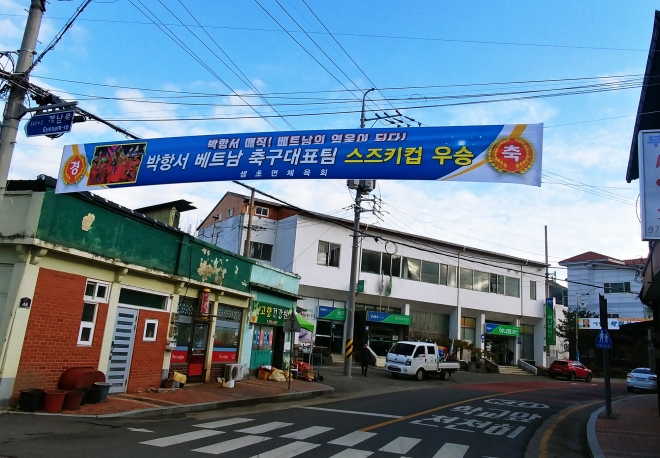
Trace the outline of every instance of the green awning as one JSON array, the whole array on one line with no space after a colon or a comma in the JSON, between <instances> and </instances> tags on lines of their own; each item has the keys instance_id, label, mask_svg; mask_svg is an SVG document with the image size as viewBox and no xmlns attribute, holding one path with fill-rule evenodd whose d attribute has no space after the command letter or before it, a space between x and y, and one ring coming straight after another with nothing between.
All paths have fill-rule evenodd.
<instances>
[{"instance_id":1,"label":"green awning","mask_svg":"<svg viewBox=\"0 0 660 458\"><path fill-rule=\"evenodd\" d=\"M299 314L296 313L296 317L302 329L303 328L309 330L310 332L314 332L315 328L314 324L308 321Z\"/></svg>"}]
</instances>

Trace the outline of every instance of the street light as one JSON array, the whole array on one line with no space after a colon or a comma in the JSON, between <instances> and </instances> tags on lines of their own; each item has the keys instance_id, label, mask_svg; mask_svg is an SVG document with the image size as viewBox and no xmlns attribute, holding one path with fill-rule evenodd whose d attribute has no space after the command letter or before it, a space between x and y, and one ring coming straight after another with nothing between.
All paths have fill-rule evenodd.
<instances>
[{"instance_id":1,"label":"street light","mask_svg":"<svg viewBox=\"0 0 660 458\"><path fill-rule=\"evenodd\" d=\"M362 101L361 117L361 121L360 128L365 128L366 117L365 114L365 107L366 97L368 93L375 90L375 88L371 88L364 93Z\"/></svg>"}]
</instances>

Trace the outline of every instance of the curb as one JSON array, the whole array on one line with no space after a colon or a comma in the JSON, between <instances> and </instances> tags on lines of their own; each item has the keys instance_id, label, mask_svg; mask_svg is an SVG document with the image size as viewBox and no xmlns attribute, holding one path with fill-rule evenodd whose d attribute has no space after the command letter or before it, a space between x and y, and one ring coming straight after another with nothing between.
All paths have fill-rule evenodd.
<instances>
[{"instance_id":1,"label":"curb","mask_svg":"<svg viewBox=\"0 0 660 458\"><path fill-rule=\"evenodd\" d=\"M605 410L606 406L602 406L591 414L587 424L587 440L590 454L592 458L606 458L600 446L597 438L596 427L596 423L601 412ZM616 400L612 402L613 405L620 402L630 398L625 396L624 398Z\"/></svg>"},{"instance_id":2,"label":"curb","mask_svg":"<svg viewBox=\"0 0 660 458\"><path fill-rule=\"evenodd\" d=\"M29 412L21 412L7 411L1 413L16 414L54 416L69 418L132 418L159 417L177 414L215 410L228 408L252 406L266 403L285 402L312 398L329 394L334 393L336 389L322 384L323 388L318 390L301 392L290 393L254 398L214 402L210 402L168 407L163 407L135 410L110 414L88 415L35 413Z\"/></svg>"}]
</instances>

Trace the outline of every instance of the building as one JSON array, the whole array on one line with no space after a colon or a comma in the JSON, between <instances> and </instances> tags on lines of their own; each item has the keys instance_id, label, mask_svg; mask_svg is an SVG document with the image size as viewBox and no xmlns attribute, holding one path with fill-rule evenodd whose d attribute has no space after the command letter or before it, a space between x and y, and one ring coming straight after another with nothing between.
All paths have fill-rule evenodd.
<instances>
[{"instance_id":1,"label":"building","mask_svg":"<svg viewBox=\"0 0 660 458\"><path fill-rule=\"evenodd\" d=\"M556 351L546 356L544 317L544 296L545 264L382 228L362 225L364 236L360 245L360 268L354 332L355 349L367 342L379 355L384 355L394 341L406 339L462 339L474 344L478 352L486 354L498 363L515 363L519 358L547 366L546 359L557 357ZM307 319L316 323L315 343L335 354L343 354L345 311L349 284L353 222L256 199L254 206L250 256L301 276L299 294L305 298L298 301L297 307ZM250 198L239 194L227 192L198 228L199 237L225 249L237 252L242 250L245 244Z\"/></svg>"},{"instance_id":2,"label":"building","mask_svg":"<svg viewBox=\"0 0 660 458\"><path fill-rule=\"evenodd\" d=\"M643 258L637 259L621 260L593 252L586 252L561 261L558 264L567 268L568 289L566 306L573 311L578 307L599 315L599 294L603 294L608 301L608 313L611 318L648 318L652 316L651 310L640 301L638 296L642 285L641 274L645 262Z\"/></svg>"},{"instance_id":3,"label":"building","mask_svg":"<svg viewBox=\"0 0 660 458\"><path fill-rule=\"evenodd\" d=\"M68 368L82 366L95 368L105 373L112 392L133 392L159 386L171 369L187 374L190 381L209 382L221 374L227 362L249 366L252 347L251 311L257 306L255 296L265 304L287 305L291 310L297 297L298 277L214 246L169 225L89 193L54 194L55 179L42 176L35 180L10 182L3 204L0 223L0 406L14 403L23 388L55 388L61 374ZM284 349L283 343L279 348L280 360Z\"/></svg>"}]
</instances>

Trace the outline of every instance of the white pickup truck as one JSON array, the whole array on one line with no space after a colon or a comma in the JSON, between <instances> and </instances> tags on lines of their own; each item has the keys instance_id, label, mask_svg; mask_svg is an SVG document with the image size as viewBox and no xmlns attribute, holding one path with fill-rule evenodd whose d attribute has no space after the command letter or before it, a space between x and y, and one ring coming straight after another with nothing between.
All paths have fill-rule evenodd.
<instances>
[{"instance_id":1,"label":"white pickup truck","mask_svg":"<svg viewBox=\"0 0 660 458\"><path fill-rule=\"evenodd\" d=\"M460 369L460 364L456 362L439 361L438 357L439 355L438 347L435 343L424 342L402 341L395 344L389 351L386 358L385 369L392 373L392 377L396 378L400 375L414 376L416 380L421 381L428 375L439 375L442 380L446 380L452 373Z\"/></svg>"}]
</instances>

